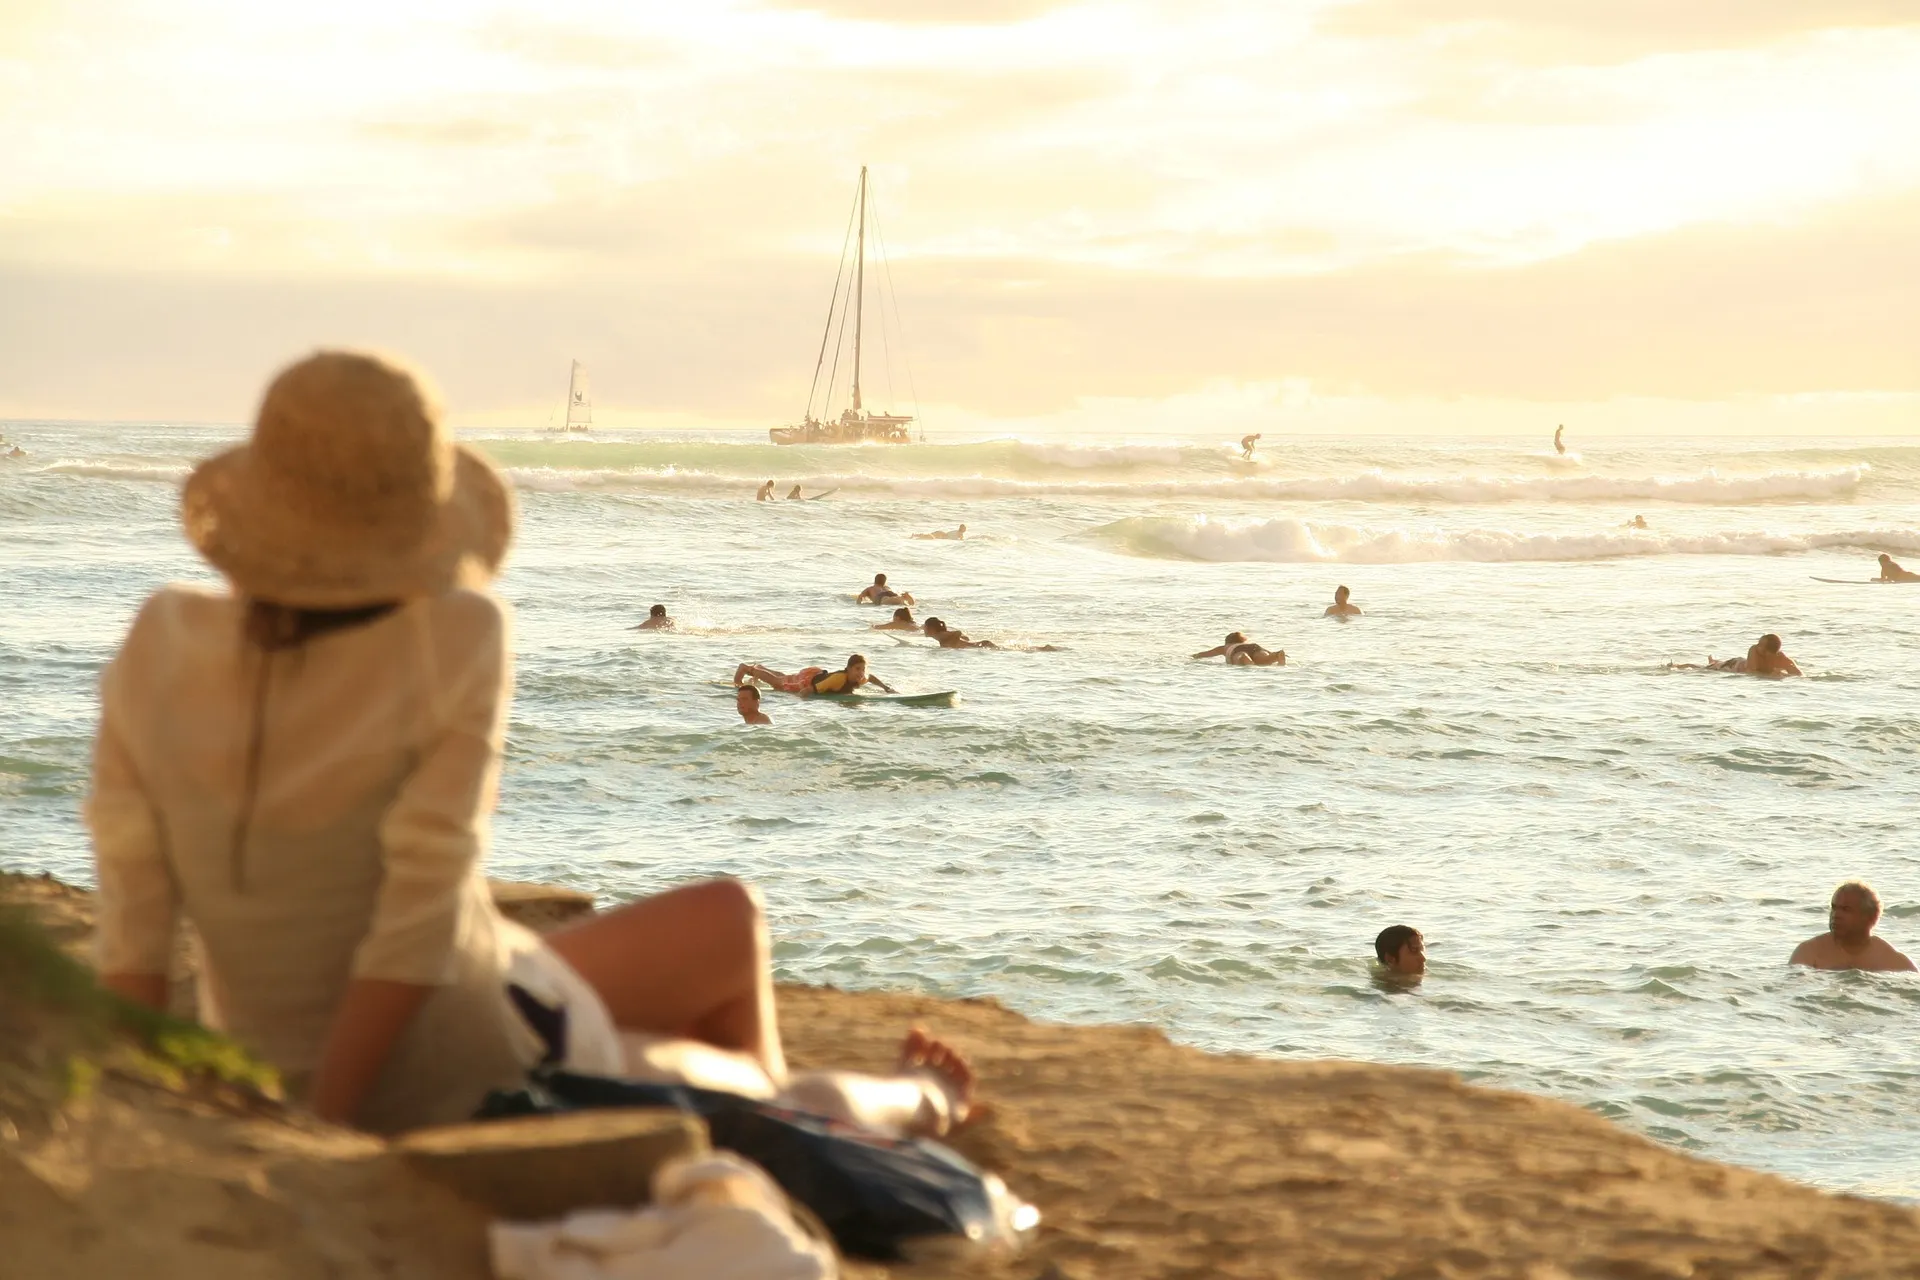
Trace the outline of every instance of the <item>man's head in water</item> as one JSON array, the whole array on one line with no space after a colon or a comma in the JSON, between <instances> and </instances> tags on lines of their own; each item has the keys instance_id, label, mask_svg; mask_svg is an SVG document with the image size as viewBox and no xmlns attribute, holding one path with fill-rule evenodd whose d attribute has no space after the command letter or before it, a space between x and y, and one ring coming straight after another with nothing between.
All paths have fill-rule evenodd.
<instances>
[{"instance_id":1,"label":"man's head in water","mask_svg":"<svg viewBox=\"0 0 1920 1280\"><path fill-rule=\"evenodd\" d=\"M1350 596L1350 589L1344 585L1340 585L1336 589L1334 600L1336 605L1343 605L1347 603Z\"/></svg>"},{"instance_id":2,"label":"man's head in water","mask_svg":"<svg viewBox=\"0 0 1920 1280\"><path fill-rule=\"evenodd\" d=\"M1412 976L1423 974L1425 969L1424 944L1422 935L1410 926L1396 925L1387 928L1378 935L1375 942L1376 955L1380 963L1391 972Z\"/></svg>"},{"instance_id":3,"label":"man's head in water","mask_svg":"<svg viewBox=\"0 0 1920 1280\"><path fill-rule=\"evenodd\" d=\"M1774 655L1780 653L1782 648L1782 642L1779 636L1773 633L1768 633L1761 636L1756 646L1763 655Z\"/></svg>"},{"instance_id":4,"label":"man's head in water","mask_svg":"<svg viewBox=\"0 0 1920 1280\"><path fill-rule=\"evenodd\" d=\"M649 618L663 618L667 616L667 610L665 604L655 604L650 607L649 614Z\"/></svg>"},{"instance_id":5,"label":"man's head in water","mask_svg":"<svg viewBox=\"0 0 1920 1280\"><path fill-rule=\"evenodd\" d=\"M1844 947L1857 950L1865 945L1881 915L1881 904L1876 892L1864 882L1850 881L1837 886L1830 900L1829 928L1834 938Z\"/></svg>"},{"instance_id":6,"label":"man's head in water","mask_svg":"<svg viewBox=\"0 0 1920 1280\"><path fill-rule=\"evenodd\" d=\"M876 573L873 580L874 587L885 587L887 583L887 575L884 573Z\"/></svg>"},{"instance_id":7,"label":"man's head in water","mask_svg":"<svg viewBox=\"0 0 1920 1280\"><path fill-rule=\"evenodd\" d=\"M770 719L760 711L761 694L757 686L750 684L743 684L738 687L736 695L736 709L746 724L770 723Z\"/></svg>"},{"instance_id":8,"label":"man's head in water","mask_svg":"<svg viewBox=\"0 0 1920 1280\"><path fill-rule=\"evenodd\" d=\"M1886 553L1880 553L1878 557L1878 563L1884 572L1896 566L1895 563L1890 555Z\"/></svg>"},{"instance_id":9,"label":"man's head in water","mask_svg":"<svg viewBox=\"0 0 1920 1280\"><path fill-rule=\"evenodd\" d=\"M929 636L936 638L946 632L948 628L944 621L936 617L929 617L922 622L922 631Z\"/></svg>"}]
</instances>

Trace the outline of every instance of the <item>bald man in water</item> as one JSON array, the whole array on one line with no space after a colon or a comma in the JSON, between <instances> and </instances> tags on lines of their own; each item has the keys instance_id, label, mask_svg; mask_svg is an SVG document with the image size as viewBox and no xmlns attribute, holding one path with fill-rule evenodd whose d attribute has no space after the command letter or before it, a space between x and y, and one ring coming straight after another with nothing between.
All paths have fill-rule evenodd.
<instances>
[{"instance_id":1,"label":"bald man in water","mask_svg":"<svg viewBox=\"0 0 1920 1280\"><path fill-rule=\"evenodd\" d=\"M1878 972L1916 972L1916 964L1885 941L1871 934L1881 915L1881 902L1873 889L1861 881L1849 881L1835 888L1830 902L1829 931L1799 944L1788 963L1826 970L1858 970Z\"/></svg>"}]
</instances>

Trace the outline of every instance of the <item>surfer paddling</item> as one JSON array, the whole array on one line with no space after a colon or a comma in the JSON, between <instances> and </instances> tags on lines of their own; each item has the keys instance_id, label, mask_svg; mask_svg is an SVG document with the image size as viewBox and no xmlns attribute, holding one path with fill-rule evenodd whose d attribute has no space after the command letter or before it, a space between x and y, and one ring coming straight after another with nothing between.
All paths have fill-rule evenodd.
<instances>
[{"instance_id":1,"label":"surfer paddling","mask_svg":"<svg viewBox=\"0 0 1920 1280\"><path fill-rule=\"evenodd\" d=\"M951 628L939 618L928 618L922 625L923 634L936 641L942 649L968 649L973 648L998 649L998 645L988 640L972 641L964 632Z\"/></svg>"},{"instance_id":2,"label":"surfer paddling","mask_svg":"<svg viewBox=\"0 0 1920 1280\"><path fill-rule=\"evenodd\" d=\"M1799 944L1787 963L1825 970L1859 970L1877 972L1916 972L1915 962L1872 933L1881 915L1881 903L1875 891L1862 881L1849 881L1837 887L1830 898L1829 931Z\"/></svg>"},{"instance_id":3,"label":"surfer paddling","mask_svg":"<svg viewBox=\"0 0 1920 1280\"><path fill-rule=\"evenodd\" d=\"M909 608L903 606L895 609L892 618L887 622L871 625L869 629L883 631L903 631L916 632L921 630L921 625L914 620Z\"/></svg>"},{"instance_id":4,"label":"surfer paddling","mask_svg":"<svg viewBox=\"0 0 1920 1280\"><path fill-rule=\"evenodd\" d=\"M639 630L666 631L675 630L675 621L670 617L664 604L654 604L650 609L648 618L633 629Z\"/></svg>"},{"instance_id":5,"label":"surfer paddling","mask_svg":"<svg viewBox=\"0 0 1920 1280\"><path fill-rule=\"evenodd\" d=\"M967 526L963 523L956 529L951 531L941 530L915 534L911 536L917 540L965 540Z\"/></svg>"},{"instance_id":6,"label":"surfer paddling","mask_svg":"<svg viewBox=\"0 0 1920 1280\"><path fill-rule=\"evenodd\" d=\"M1877 557L1881 572L1879 577L1871 581L1890 583L1897 582L1920 582L1920 574L1906 569L1898 564L1888 554L1882 553Z\"/></svg>"},{"instance_id":7,"label":"surfer paddling","mask_svg":"<svg viewBox=\"0 0 1920 1280\"><path fill-rule=\"evenodd\" d=\"M844 668L832 671L819 667L809 667L790 674L756 664L741 663L732 677L734 685L742 685L749 679L758 680L778 690L803 696L851 694L864 685L872 684L889 694L897 692L868 671L866 657L857 653L850 656Z\"/></svg>"},{"instance_id":8,"label":"surfer paddling","mask_svg":"<svg viewBox=\"0 0 1920 1280\"><path fill-rule=\"evenodd\" d=\"M1669 669L1682 670L1694 669L1724 671L1776 678L1804 675L1791 658L1784 653L1780 637L1772 632L1762 636L1747 652L1746 657L1717 660L1709 655L1705 664L1669 664Z\"/></svg>"},{"instance_id":9,"label":"surfer paddling","mask_svg":"<svg viewBox=\"0 0 1920 1280\"><path fill-rule=\"evenodd\" d=\"M1333 603L1323 613L1323 617L1348 618L1361 616L1362 612L1360 608L1350 603L1350 589L1344 585L1337 587Z\"/></svg>"},{"instance_id":10,"label":"surfer paddling","mask_svg":"<svg viewBox=\"0 0 1920 1280\"><path fill-rule=\"evenodd\" d=\"M1192 659L1199 660L1220 656L1224 658L1227 665L1270 666L1286 664L1285 650L1271 651L1249 641L1243 632L1236 631L1227 635L1222 645L1191 655Z\"/></svg>"},{"instance_id":11,"label":"surfer paddling","mask_svg":"<svg viewBox=\"0 0 1920 1280\"><path fill-rule=\"evenodd\" d=\"M884 605L912 605L916 602L910 593L898 592L889 587L886 573L877 573L871 585L862 589L856 598L858 603Z\"/></svg>"}]
</instances>

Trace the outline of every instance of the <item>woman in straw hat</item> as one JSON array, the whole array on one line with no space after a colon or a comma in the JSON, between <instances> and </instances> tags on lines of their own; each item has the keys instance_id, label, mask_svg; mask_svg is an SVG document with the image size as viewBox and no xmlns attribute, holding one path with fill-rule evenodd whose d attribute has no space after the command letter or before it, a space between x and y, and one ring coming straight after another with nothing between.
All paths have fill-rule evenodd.
<instances>
[{"instance_id":1,"label":"woman in straw hat","mask_svg":"<svg viewBox=\"0 0 1920 1280\"><path fill-rule=\"evenodd\" d=\"M692 885L614 910L543 941L499 916L481 874L510 690L508 611L483 589L505 557L514 517L510 491L486 460L451 441L425 378L379 355L324 351L287 368L269 386L250 442L200 464L183 488L183 520L194 547L229 580L231 593L170 585L148 599L104 677L89 818L100 884L99 968L111 989L154 1006L164 1005L175 928L184 915L200 942L201 1015L273 1061L319 1115L384 1131L465 1118L489 1088L517 1084L538 1061L617 1072L621 1048L612 1026L696 1036L784 1083L763 919L754 893L730 879Z\"/></svg>"}]
</instances>

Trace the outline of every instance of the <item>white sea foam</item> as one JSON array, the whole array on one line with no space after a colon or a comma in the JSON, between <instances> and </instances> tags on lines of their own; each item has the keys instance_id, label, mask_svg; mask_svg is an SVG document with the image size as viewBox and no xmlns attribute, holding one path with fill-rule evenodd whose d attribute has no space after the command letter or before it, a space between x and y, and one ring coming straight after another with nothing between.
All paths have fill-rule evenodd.
<instances>
[{"instance_id":1,"label":"white sea foam","mask_svg":"<svg viewBox=\"0 0 1920 1280\"><path fill-rule=\"evenodd\" d=\"M186 464L127 463L79 459L62 459L35 470L47 473L61 474L100 479L177 483L185 478L192 468Z\"/></svg>"},{"instance_id":2,"label":"white sea foam","mask_svg":"<svg viewBox=\"0 0 1920 1280\"><path fill-rule=\"evenodd\" d=\"M835 487L851 494L916 498L995 498L1134 499L1217 498L1246 500L1472 504L1523 502L1593 502L1652 501L1704 504L1834 500L1850 497L1872 471L1866 463L1822 469L1723 475L1713 469L1688 475L1420 476L1370 470L1347 476L1271 477L1121 481L1020 480L985 476L913 476L848 473L813 474L797 480L808 492ZM696 493L735 492L744 485L740 477L676 468L592 468L512 467L508 472L518 486L532 490L622 489Z\"/></svg>"},{"instance_id":3,"label":"white sea foam","mask_svg":"<svg viewBox=\"0 0 1920 1280\"><path fill-rule=\"evenodd\" d=\"M1262 520L1222 520L1196 517L1137 517L1105 524L1087 536L1134 555L1216 562L1332 563L1375 564L1438 562L1576 561L1672 555L1774 555L1842 548L1920 552L1920 530L1889 528L1810 534L1757 531L1672 535L1633 530L1572 534L1532 534L1500 529L1447 530L1432 528L1365 527L1285 518Z\"/></svg>"}]
</instances>

